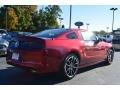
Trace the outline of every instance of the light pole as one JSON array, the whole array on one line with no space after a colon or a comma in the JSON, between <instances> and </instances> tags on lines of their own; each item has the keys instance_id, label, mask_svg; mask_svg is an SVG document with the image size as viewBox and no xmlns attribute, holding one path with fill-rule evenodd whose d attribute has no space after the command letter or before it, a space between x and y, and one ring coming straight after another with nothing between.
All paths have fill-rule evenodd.
<instances>
[{"instance_id":1,"label":"light pole","mask_svg":"<svg viewBox=\"0 0 120 90\"><path fill-rule=\"evenodd\" d=\"M6 14L5 12L6 16L5 14L6 18L6 22L5 20L6 24L6 31L7 29L7 6L6 8Z\"/></svg>"},{"instance_id":2,"label":"light pole","mask_svg":"<svg viewBox=\"0 0 120 90\"><path fill-rule=\"evenodd\" d=\"M69 25L69 29L71 29L71 19L72 9L72 5L70 5L70 14Z\"/></svg>"},{"instance_id":3,"label":"light pole","mask_svg":"<svg viewBox=\"0 0 120 90\"><path fill-rule=\"evenodd\" d=\"M87 23L86 22L87 29L88 31L88 26L91 24Z\"/></svg>"},{"instance_id":4,"label":"light pole","mask_svg":"<svg viewBox=\"0 0 120 90\"><path fill-rule=\"evenodd\" d=\"M108 31L109 27L106 27L107 31L108 34Z\"/></svg>"},{"instance_id":5,"label":"light pole","mask_svg":"<svg viewBox=\"0 0 120 90\"><path fill-rule=\"evenodd\" d=\"M60 29L62 27L61 24L61 23L63 19L64 18L59 18L60 22Z\"/></svg>"},{"instance_id":6,"label":"light pole","mask_svg":"<svg viewBox=\"0 0 120 90\"><path fill-rule=\"evenodd\" d=\"M113 33L114 21L114 13L117 9L118 11L118 8L111 8L109 9L113 11L113 15L112 24L112 31Z\"/></svg>"}]
</instances>

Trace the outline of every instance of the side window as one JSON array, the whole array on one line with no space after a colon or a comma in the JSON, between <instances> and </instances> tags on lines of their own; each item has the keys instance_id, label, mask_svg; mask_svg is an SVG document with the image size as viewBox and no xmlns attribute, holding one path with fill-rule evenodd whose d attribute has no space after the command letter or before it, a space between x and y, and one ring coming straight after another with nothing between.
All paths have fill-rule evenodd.
<instances>
[{"instance_id":1,"label":"side window","mask_svg":"<svg viewBox=\"0 0 120 90\"><path fill-rule=\"evenodd\" d=\"M65 36L69 39L77 39L78 38L76 34L73 32L68 34Z\"/></svg>"},{"instance_id":2,"label":"side window","mask_svg":"<svg viewBox=\"0 0 120 90\"><path fill-rule=\"evenodd\" d=\"M95 41L97 39L95 34L91 32L81 32L81 34L83 38L83 40L88 41Z\"/></svg>"}]
</instances>

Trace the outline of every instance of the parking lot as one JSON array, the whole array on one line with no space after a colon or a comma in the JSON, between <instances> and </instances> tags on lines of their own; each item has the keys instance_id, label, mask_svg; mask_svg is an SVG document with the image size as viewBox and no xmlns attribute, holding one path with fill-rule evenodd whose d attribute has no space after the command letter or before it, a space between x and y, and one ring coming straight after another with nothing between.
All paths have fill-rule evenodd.
<instances>
[{"instance_id":1,"label":"parking lot","mask_svg":"<svg viewBox=\"0 0 120 90\"><path fill-rule=\"evenodd\" d=\"M65 81L59 78L59 76L57 74L53 73L42 75L37 73L29 72L26 71L22 69L9 65L6 64L5 57L1 57L0 60L0 85L9 85L7 84L14 85L22 85L26 84L39 85L57 85L55 84L64 85L94 85L99 84L97 85L110 84L120 84L120 59L119 61L120 56L120 52L115 52L114 63L113 61L112 65L106 65L103 63L102 63L92 66L86 68L80 69L77 75L71 80Z\"/></svg>"}]
</instances>

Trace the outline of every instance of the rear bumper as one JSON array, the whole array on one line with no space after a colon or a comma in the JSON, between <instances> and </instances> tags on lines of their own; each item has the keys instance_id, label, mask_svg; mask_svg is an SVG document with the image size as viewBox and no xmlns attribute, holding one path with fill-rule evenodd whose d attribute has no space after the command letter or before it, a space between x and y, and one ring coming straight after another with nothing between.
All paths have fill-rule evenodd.
<instances>
[{"instance_id":1,"label":"rear bumper","mask_svg":"<svg viewBox=\"0 0 120 90\"><path fill-rule=\"evenodd\" d=\"M7 53L7 49L0 49L0 55L5 55Z\"/></svg>"},{"instance_id":2,"label":"rear bumper","mask_svg":"<svg viewBox=\"0 0 120 90\"><path fill-rule=\"evenodd\" d=\"M18 67L25 69L29 69L34 70L40 73L45 73L49 72L47 69L47 67L41 63L28 62L24 62L11 60L5 60L7 61L7 65L8 64Z\"/></svg>"}]
</instances>

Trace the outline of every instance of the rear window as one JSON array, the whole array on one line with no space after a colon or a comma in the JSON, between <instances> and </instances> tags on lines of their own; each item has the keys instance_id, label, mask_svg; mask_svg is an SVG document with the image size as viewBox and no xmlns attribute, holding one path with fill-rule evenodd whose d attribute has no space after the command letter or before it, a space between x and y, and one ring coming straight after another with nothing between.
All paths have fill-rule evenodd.
<instances>
[{"instance_id":1,"label":"rear window","mask_svg":"<svg viewBox=\"0 0 120 90\"><path fill-rule=\"evenodd\" d=\"M37 37L52 38L57 37L58 36L64 33L64 32L68 32L67 31L66 29L49 29L51 30L46 30L32 35L32 36Z\"/></svg>"},{"instance_id":2,"label":"rear window","mask_svg":"<svg viewBox=\"0 0 120 90\"><path fill-rule=\"evenodd\" d=\"M78 38L76 34L73 32L66 35L68 36L65 36L69 39L77 39Z\"/></svg>"}]
</instances>

